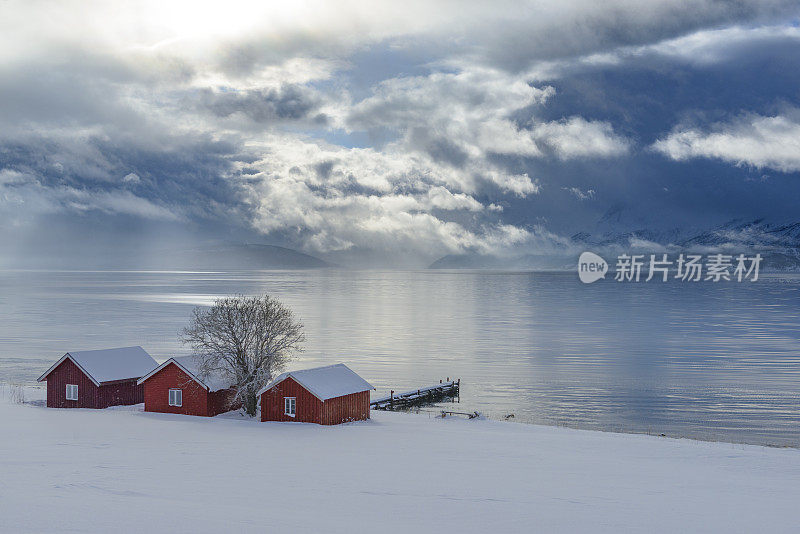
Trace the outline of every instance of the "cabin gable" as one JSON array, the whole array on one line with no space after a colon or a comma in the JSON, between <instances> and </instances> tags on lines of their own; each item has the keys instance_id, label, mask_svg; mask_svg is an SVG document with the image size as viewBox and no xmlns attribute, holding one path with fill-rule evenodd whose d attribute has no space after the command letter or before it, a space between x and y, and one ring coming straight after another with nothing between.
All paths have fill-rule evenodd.
<instances>
[{"instance_id":1,"label":"cabin gable","mask_svg":"<svg viewBox=\"0 0 800 534\"><path fill-rule=\"evenodd\" d=\"M157 372L151 375L143 382L144 392L145 411L203 416L214 415L209 409L209 393L205 387L200 384L173 362L170 363ZM177 389L181 391L181 406L170 405L170 389Z\"/></svg>"},{"instance_id":2,"label":"cabin gable","mask_svg":"<svg viewBox=\"0 0 800 534\"><path fill-rule=\"evenodd\" d=\"M261 402L262 421L306 422L321 423L322 419L323 403L306 389L292 378L288 377L262 393ZM295 417L285 414L285 398L295 398Z\"/></svg>"},{"instance_id":3,"label":"cabin gable","mask_svg":"<svg viewBox=\"0 0 800 534\"><path fill-rule=\"evenodd\" d=\"M53 408L98 408L98 386L69 358L64 358L62 362L49 372L46 377L47 389L47 406ZM77 386L77 400L67 400L67 385Z\"/></svg>"}]
</instances>

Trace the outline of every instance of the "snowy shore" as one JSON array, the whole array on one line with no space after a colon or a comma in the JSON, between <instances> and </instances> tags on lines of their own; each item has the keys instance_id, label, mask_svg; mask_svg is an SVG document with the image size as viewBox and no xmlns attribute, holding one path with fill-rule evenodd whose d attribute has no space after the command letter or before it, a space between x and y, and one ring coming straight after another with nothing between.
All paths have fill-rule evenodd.
<instances>
[{"instance_id":1,"label":"snowy shore","mask_svg":"<svg viewBox=\"0 0 800 534\"><path fill-rule=\"evenodd\" d=\"M279 423L260 423L229 414L212 419L144 413L140 406L103 410L56 410L29 403L13 404L6 395L0 401L0 531L5 532L377 532L429 532L444 524L448 532L756 532L791 532L800 524L800 451L567 429L481 420L439 419L421 415L377 412L371 421L330 427ZM27 401L42 390L26 390Z\"/></svg>"}]
</instances>

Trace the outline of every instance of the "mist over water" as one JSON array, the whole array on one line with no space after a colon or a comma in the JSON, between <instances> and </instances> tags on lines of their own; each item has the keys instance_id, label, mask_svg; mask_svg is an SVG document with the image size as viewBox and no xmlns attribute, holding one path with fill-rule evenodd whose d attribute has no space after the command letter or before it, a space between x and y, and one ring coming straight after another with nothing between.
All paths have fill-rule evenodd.
<instances>
[{"instance_id":1,"label":"mist over water","mask_svg":"<svg viewBox=\"0 0 800 534\"><path fill-rule=\"evenodd\" d=\"M344 361L377 387L373 395L418 388L448 377L462 379L461 411L478 411L497 419L513 413L517 421L776 445L800 446L800 277L796 275L763 275L756 283L617 283L610 279L582 285L574 273L525 273L461 271L316 271L151 272L3 271L0 276L0 380L32 382L66 351L142 344L158 361L189 352L176 338L194 306L211 304L217 296L268 293L289 304L306 326L307 349L293 364L294 369Z\"/></svg>"}]
</instances>

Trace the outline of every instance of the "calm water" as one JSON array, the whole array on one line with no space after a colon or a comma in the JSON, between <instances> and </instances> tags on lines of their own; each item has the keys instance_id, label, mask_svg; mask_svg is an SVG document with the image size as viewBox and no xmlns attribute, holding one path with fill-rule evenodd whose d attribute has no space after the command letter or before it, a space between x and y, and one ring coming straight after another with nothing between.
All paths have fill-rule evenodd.
<instances>
[{"instance_id":1,"label":"calm water","mask_svg":"<svg viewBox=\"0 0 800 534\"><path fill-rule=\"evenodd\" d=\"M205 305L222 295L270 293L291 306L306 325L307 347L294 368L345 361L379 388L375 395L419 387L449 376L462 378L461 408L498 418L514 413L514 420L618 431L647 432L729 441L798 446L800 442L800 276L763 276L757 283L617 283L611 280L583 286L574 274L417 271L395 272L324 270L306 271L187 273L141 272L0 272L0 380L32 381L65 351L141 344L159 361L188 351L177 341L177 331L185 325L193 306Z\"/></svg>"}]
</instances>

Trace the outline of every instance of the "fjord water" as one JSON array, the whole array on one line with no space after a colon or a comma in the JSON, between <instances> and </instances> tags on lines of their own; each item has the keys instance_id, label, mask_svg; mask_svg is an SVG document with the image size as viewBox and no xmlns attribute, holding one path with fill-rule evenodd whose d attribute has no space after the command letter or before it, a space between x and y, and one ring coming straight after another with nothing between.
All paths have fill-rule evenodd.
<instances>
[{"instance_id":1,"label":"fjord water","mask_svg":"<svg viewBox=\"0 0 800 534\"><path fill-rule=\"evenodd\" d=\"M306 350L294 364L295 368L345 361L377 387L376 396L416 388L449 377L463 380L459 411L478 411L494 419L514 414L514 421L762 444L800 446L800 275L764 275L756 282L711 283L663 282L619 283L609 279L585 286L574 273L447 271L368 271L318 270L310 271L146 272L91 272L0 271L0 381L31 382L65 351L141 344L158 360L189 352L176 338L194 306L211 304L218 295L268 293L286 302L306 325Z\"/></svg>"}]
</instances>

